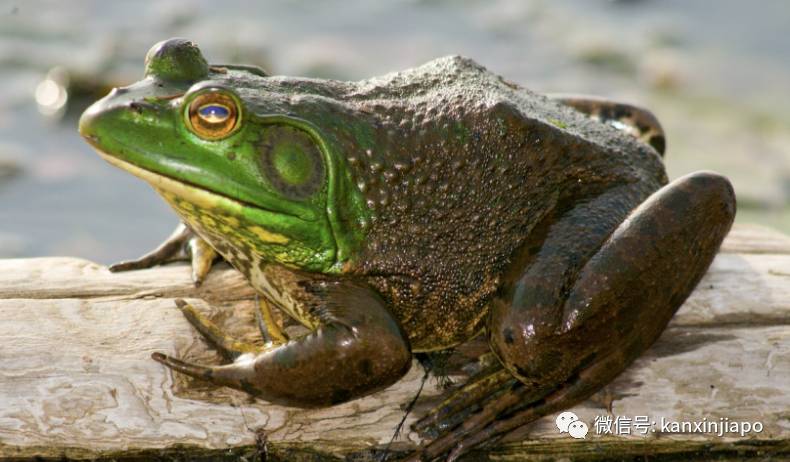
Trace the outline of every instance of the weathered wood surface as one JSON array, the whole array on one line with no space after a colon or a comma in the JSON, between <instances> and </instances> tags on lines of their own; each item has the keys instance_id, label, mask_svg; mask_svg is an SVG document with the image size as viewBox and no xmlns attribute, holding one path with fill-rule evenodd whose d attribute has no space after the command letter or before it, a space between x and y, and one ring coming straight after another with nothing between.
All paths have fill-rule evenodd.
<instances>
[{"instance_id":1,"label":"weathered wood surface","mask_svg":"<svg viewBox=\"0 0 790 462\"><path fill-rule=\"evenodd\" d=\"M373 450L385 446L402 415L401 406L413 398L423 372L417 363L405 378L387 390L361 400L323 410L299 410L252 401L243 394L175 376L149 358L152 351L161 351L197 361L218 362L219 358L204 344L174 306L173 298L185 297L210 313L226 329L250 340L255 336L251 312L253 292L236 272L227 268L214 271L200 290L192 287L187 266L177 265L113 275L102 266L74 258L0 260L0 458L80 458L220 460L256 456L256 435L266 435L270 460L337 460L354 453L359 460L369 460ZM737 226L731 233L709 272L654 347L604 390L573 410L591 427L586 440L576 440L558 433L551 415L522 430L499 447L473 455L467 460L598 460L609 457L631 458L649 454L668 459L719 458L728 460L790 458L790 237L757 226ZM743 436L663 433L659 428L645 436L596 435L593 423L596 415L689 421L725 419L763 423L763 431ZM409 423L436 402L443 392L430 380ZM405 432L393 448L405 451L419 440L416 434Z\"/></svg>"}]
</instances>

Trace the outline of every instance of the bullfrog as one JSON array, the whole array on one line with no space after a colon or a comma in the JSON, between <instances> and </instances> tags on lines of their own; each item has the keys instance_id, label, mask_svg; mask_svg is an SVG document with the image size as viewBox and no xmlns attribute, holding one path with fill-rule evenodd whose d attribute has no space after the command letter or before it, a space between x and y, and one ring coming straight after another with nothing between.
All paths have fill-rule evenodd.
<instances>
[{"instance_id":1,"label":"bullfrog","mask_svg":"<svg viewBox=\"0 0 790 462\"><path fill-rule=\"evenodd\" d=\"M409 370L415 354L448 350L481 334L486 336L494 362L416 424L427 440L408 460L456 459L468 450L538 418L576 404L606 385L654 342L709 267L735 216L736 200L729 180L706 170L668 181L663 162L664 134L652 112L633 105L584 96L537 94L494 74L472 60L457 56L443 57L416 68L356 82L271 75L253 66L208 64L196 44L183 38L158 42L146 55L144 79L113 91L86 110L79 122L80 134L110 163L148 182L173 208L184 225L155 252L113 268L123 270L161 264L185 246L190 249L196 283L204 278L217 254L241 272L262 298L256 316L264 341L262 345L238 342L182 299L175 302L187 319L228 361L222 365L197 365L157 352L152 358L177 372L243 391L269 402L298 407L328 407L367 395L391 386ZM271 315L274 307L309 329L302 337L289 338Z\"/></svg>"}]
</instances>

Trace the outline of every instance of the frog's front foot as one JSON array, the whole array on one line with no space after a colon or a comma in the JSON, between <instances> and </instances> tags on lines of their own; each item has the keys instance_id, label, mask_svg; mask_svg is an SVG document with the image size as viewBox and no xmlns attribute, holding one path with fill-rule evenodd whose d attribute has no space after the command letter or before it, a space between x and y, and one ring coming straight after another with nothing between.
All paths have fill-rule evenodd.
<instances>
[{"instance_id":1,"label":"frog's front foot","mask_svg":"<svg viewBox=\"0 0 790 462\"><path fill-rule=\"evenodd\" d=\"M342 281L317 283L309 289L324 301L321 305L313 308L319 320L319 326L315 331L297 339L289 340L281 333L276 333L267 309L262 306L258 318L266 344L261 347L234 341L188 304L179 300L178 305L189 322L232 363L219 366L205 366L193 364L158 353L153 353L152 358L172 369L190 376L244 391L252 395L277 404L301 407L319 407L337 404L357 398L391 385L407 372L411 364L411 351L407 338L376 292L367 287Z\"/></svg>"},{"instance_id":2,"label":"frog's front foot","mask_svg":"<svg viewBox=\"0 0 790 462\"><path fill-rule=\"evenodd\" d=\"M457 423L447 416L430 417L423 427L444 430L443 434L410 457L410 462L445 457L452 462L471 449L546 415L565 409L587 398L611 381L658 338L671 318L705 273L734 219L736 198L727 179L713 173L701 172L680 178L656 192L637 207L641 193L631 185L625 185L576 206L556 222L539 250L493 303L488 325L489 343L504 367L521 382L510 387L506 377L482 378L480 384L492 392L481 402L474 403L462 422ZM460 410L444 405L454 415Z\"/></svg>"},{"instance_id":3,"label":"frog's front foot","mask_svg":"<svg viewBox=\"0 0 790 462\"><path fill-rule=\"evenodd\" d=\"M192 268L192 279L197 287L204 281L218 255L214 249L205 241L192 231L189 227L182 223L175 230L168 238L155 249L137 259L117 263L110 266L109 271L116 272L148 268L173 261L190 259Z\"/></svg>"}]
</instances>

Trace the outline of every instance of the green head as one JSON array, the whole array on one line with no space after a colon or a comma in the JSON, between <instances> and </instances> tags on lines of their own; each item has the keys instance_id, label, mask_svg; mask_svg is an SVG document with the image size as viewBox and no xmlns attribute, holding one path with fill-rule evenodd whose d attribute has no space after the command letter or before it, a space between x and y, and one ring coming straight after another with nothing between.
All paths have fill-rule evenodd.
<instances>
[{"instance_id":1,"label":"green head","mask_svg":"<svg viewBox=\"0 0 790 462\"><path fill-rule=\"evenodd\" d=\"M156 44L146 55L145 79L127 87L116 89L87 109L80 119L80 132L109 162L146 180L170 203L183 220L232 262L242 264L253 259L284 264L291 267L330 273L341 272L360 244L367 211L358 190L354 187L332 133L322 132L321 124L288 110L286 106L293 93L259 69L245 66L209 66L196 46L184 39L172 39Z\"/></svg>"}]
</instances>

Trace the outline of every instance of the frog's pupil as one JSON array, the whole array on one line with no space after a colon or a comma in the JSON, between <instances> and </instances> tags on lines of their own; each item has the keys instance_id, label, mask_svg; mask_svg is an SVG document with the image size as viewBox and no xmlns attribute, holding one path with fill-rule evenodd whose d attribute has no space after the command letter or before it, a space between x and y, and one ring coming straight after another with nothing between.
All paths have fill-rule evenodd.
<instances>
[{"instance_id":1,"label":"frog's pupil","mask_svg":"<svg viewBox=\"0 0 790 462\"><path fill-rule=\"evenodd\" d=\"M221 105L214 104L210 104L199 108L198 112L201 118L210 123L217 123L225 121L229 117L230 113L229 109Z\"/></svg>"}]
</instances>

